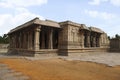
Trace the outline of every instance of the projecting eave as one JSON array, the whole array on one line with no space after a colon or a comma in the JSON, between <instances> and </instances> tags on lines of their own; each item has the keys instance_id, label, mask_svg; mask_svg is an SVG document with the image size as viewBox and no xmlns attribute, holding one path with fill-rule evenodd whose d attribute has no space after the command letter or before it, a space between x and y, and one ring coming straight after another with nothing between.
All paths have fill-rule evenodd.
<instances>
[{"instance_id":1,"label":"projecting eave","mask_svg":"<svg viewBox=\"0 0 120 80\"><path fill-rule=\"evenodd\" d=\"M85 24L81 24L80 30L86 30L90 31L90 30Z\"/></svg>"},{"instance_id":2,"label":"projecting eave","mask_svg":"<svg viewBox=\"0 0 120 80\"><path fill-rule=\"evenodd\" d=\"M80 27L81 25L81 24L74 22L73 22L69 20L61 22L58 23L61 25L70 25Z\"/></svg>"},{"instance_id":3,"label":"projecting eave","mask_svg":"<svg viewBox=\"0 0 120 80\"><path fill-rule=\"evenodd\" d=\"M34 19L23 24L9 31L11 32L7 33L10 34L17 31L30 26L37 23L35 23L37 19L38 20L40 18L34 18Z\"/></svg>"},{"instance_id":4,"label":"projecting eave","mask_svg":"<svg viewBox=\"0 0 120 80\"><path fill-rule=\"evenodd\" d=\"M38 24L44 26L53 27L57 28L61 28L59 24L57 24L59 23L51 20L44 20L46 21L41 20L37 20L33 23Z\"/></svg>"},{"instance_id":5,"label":"projecting eave","mask_svg":"<svg viewBox=\"0 0 120 80\"><path fill-rule=\"evenodd\" d=\"M95 27L89 27L90 30L94 32L101 33L101 34L105 32L100 29Z\"/></svg>"}]
</instances>

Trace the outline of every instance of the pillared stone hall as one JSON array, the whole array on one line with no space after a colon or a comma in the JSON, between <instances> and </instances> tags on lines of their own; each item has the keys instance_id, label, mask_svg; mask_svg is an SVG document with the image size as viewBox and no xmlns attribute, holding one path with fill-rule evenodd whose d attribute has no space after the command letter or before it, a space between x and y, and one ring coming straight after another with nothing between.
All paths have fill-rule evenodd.
<instances>
[{"instance_id":1,"label":"pillared stone hall","mask_svg":"<svg viewBox=\"0 0 120 80\"><path fill-rule=\"evenodd\" d=\"M62 55L68 55L71 53L77 53L101 51L107 51L109 47L109 40L106 33L100 29L95 27L88 27L84 24L81 24L70 21L58 22L50 20L41 20L38 18L36 18L23 24L9 31L11 32L8 33L10 40L9 50L8 52L12 54L12 53L16 53L16 54L32 56L37 56L41 54L45 54Z\"/></svg>"}]
</instances>

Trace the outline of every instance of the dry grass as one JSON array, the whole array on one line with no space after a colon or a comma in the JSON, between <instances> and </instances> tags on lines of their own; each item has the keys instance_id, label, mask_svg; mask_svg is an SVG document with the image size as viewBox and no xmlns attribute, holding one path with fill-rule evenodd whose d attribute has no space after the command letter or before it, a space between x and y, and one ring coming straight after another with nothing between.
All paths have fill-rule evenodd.
<instances>
[{"instance_id":1,"label":"dry grass","mask_svg":"<svg viewBox=\"0 0 120 80\"><path fill-rule=\"evenodd\" d=\"M105 65L101 64L92 63L90 62L74 61L66 61L61 59L57 59L41 60L32 61L25 59L0 59L0 63L4 63L10 65L8 66L17 71L19 71L26 75L30 76L31 80L120 80L120 68L119 66L113 67L109 67Z\"/></svg>"}]
</instances>

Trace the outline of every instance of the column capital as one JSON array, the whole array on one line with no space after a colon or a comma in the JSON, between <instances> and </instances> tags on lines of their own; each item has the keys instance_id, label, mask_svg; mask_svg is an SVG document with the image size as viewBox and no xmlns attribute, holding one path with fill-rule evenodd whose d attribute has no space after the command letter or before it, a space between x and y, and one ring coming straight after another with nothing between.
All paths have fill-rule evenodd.
<instances>
[{"instance_id":1,"label":"column capital","mask_svg":"<svg viewBox=\"0 0 120 80\"><path fill-rule=\"evenodd\" d=\"M40 32L42 30L39 28L35 28L35 31Z\"/></svg>"}]
</instances>

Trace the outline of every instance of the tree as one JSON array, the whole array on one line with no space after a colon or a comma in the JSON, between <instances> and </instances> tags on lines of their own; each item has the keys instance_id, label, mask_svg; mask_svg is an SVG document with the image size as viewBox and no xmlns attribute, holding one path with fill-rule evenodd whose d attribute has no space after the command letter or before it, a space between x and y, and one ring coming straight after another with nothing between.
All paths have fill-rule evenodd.
<instances>
[{"instance_id":1,"label":"tree","mask_svg":"<svg viewBox=\"0 0 120 80\"><path fill-rule=\"evenodd\" d=\"M109 35L108 37L109 41L111 38Z\"/></svg>"},{"instance_id":2,"label":"tree","mask_svg":"<svg viewBox=\"0 0 120 80\"><path fill-rule=\"evenodd\" d=\"M9 38L7 34L2 35L4 36L0 36L0 43L3 44L8 44L9 42Z\"/></svg>"},{"instance_id":3,"label":"tree","mask_svg":"<svg viewBox=\"0 0 120 80\"><path fill-rule=\"evenodd\" d=\"M120 35L116 34L115 37L115 39L120 39Z\"/></svg>"}]
</instances>

